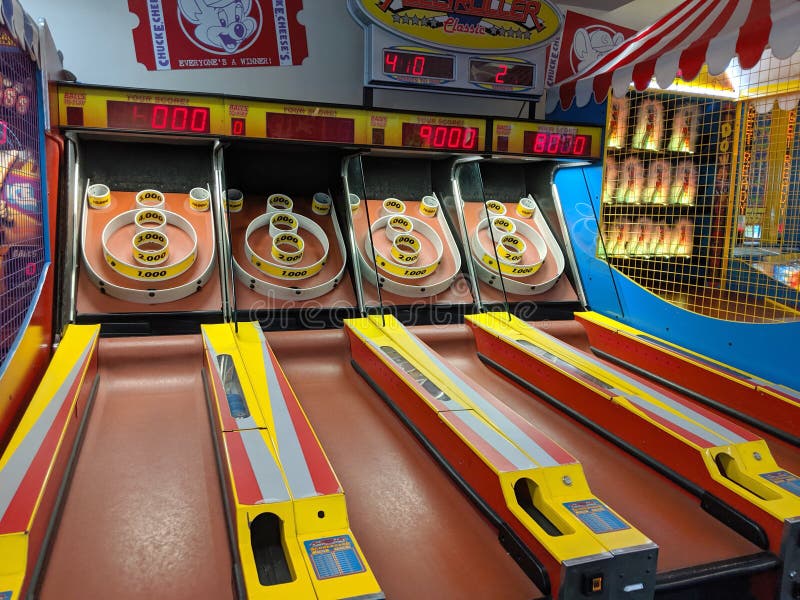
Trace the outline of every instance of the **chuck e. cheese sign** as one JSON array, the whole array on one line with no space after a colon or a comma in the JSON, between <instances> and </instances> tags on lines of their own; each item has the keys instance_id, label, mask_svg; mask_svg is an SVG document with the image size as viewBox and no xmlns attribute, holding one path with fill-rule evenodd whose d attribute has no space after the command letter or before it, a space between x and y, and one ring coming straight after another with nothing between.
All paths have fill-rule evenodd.
<instances>
[{"instance_id":1,"label":"chuck e. cheese sign","mask_svg":"<svg viewBox=\"0 0 800 600\"><path fill-rule=\"evenodd\" d=\"M128 0L129 10L139 18L139 26L132 31L137 60L149 70L281 66L300 65L308 54L305 29L297 20L297 14L303 7L302 0Z\"/></svg>"},{"instance_id":2,"label":"chuck e. cheese sign","mask_svg":"<svg viewBox=\"0 0 800 600\"><path fill-rule=\"evenodd\" d=\"M364 15L375 24L403 37L417 41L429 46L453 50L467 49L488 53L498 52L515 53L545 44L559 32L561 23L560 13L547 0L349 0L350 11Z\"/></svg>"}]
</instances>

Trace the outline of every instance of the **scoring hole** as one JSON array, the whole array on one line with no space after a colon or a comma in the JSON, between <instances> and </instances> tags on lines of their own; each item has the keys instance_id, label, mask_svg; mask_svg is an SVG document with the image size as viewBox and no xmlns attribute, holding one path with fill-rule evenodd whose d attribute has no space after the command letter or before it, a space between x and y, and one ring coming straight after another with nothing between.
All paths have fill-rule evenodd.
<instances>
[{"instance_id":1,"label":"scoring hole","mask_svg":"<svg viewBox=\"0 0 800 600\"><path fill-rule=\"evenodd\" d=\"M321 510L317 513L318 518L322 519L323 518L325 517L325 512Z\"/></svg>"}]
</instances>

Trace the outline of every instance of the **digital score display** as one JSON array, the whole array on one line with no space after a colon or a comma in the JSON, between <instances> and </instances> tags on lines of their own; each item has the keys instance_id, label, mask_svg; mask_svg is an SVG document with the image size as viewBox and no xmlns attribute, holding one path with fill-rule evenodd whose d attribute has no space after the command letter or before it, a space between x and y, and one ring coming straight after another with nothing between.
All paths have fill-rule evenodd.
<instances>
[{"instance_id":1,"label":"digital score display","mask_svg":"<svg viewBox=\"0 0 800 600\"><path fill-rule=\"evenodd\" d=\"M181 133L210 133L210 107L195 106L155 104L108 100L106 104L107 124L109 128L161 131Z\"/></svg>"},{"instance_id":2,"label":"digital score display","mask_svg":"<svg viewBox=\"0 0 800 600\"><path fill-rule=\"evenodd\" d=\"M529 87L533 86L535 73L533 65L510 62L471 59L469 65L469 80L473 83Z\"/></svg>"},{"instance_id":3,"label":"digital score display","mask_svg":"<svg viewBox=\"0 0 800 600\"><path fill-rule=\"evenodd\" d=\"M527 154L579 157L587 157L591 155L592 141L592 135L566 133L533 131L524 132L523 151Z\"/></svg>"},{"instance_id":4,"label":"digital score display","mask_svg":"<svg viewBox=\"0 0 800 600\"><path fill-rule=\"evenodd\" d=\"M421 77L433 79L450 80L454 78L454 60L453 56L447 56L388 50L384 50L383 71L385 75L400 75Z\"/></svg>"},{"instance_id":5,"label":"digital score display","mask_svg":"<svg viewBox=\"0 0 800 600\"><path fill-rule=\"evenodd\" d=\"M402 146L408 147L454 150L478 150L478 142L479 132L478 128L472 127L409 123L405 122L402 125Z\"/></svg>"},{"instance_id":6,"label":"digital score display","mask_svg":"<svg viewBox=\"0 0 800 600\"><path fill-rule=\"evenodd\" d=\"M298 114L268 113L266 115L266 133L268 138L295 140L354 144L355 136L355 120L351 118Z\"/></svg>"}]
</instances>

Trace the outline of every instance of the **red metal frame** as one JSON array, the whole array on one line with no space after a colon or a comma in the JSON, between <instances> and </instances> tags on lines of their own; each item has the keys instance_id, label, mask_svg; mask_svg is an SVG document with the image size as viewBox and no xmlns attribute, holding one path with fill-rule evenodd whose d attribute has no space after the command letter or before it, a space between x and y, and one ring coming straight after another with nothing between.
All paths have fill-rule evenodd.
<instances>
[{"instance_id":1,"label":"red metal frame","mask_svg":"<svg viewBox=\"0 0 800 600\"><path fill-rule=\"evenodd\" d=\"M777 390L761 388L757 384L731 374L725 374L709 365L699 365L692 361L660 348L655 345L612 330L576 314L576 320L584 326L592 346L619 359L707 398L716 401L779 430L795 435L800 431L800 424L797 420L800 411L795 407L788 405L784 396Z\"/></svg>"}]
</instances>

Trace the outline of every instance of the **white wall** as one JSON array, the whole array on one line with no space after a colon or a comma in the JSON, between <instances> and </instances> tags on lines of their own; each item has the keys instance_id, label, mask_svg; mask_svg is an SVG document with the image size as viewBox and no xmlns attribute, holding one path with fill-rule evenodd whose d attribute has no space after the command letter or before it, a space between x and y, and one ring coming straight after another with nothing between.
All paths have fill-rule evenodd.
<instances>
[{"instance_id":1,"label":"white wall","mask_svg":"<svg viewBox=\"0 0 800 600\"><path fill-rule=\"evenodd\" d=\"M65 68L73 72L82 83L149 89L231 94L244 96L360 105L362 101L364 58L362 29L353 21L346 9L346 0L305 0L300 19L306 27L309 55L301 66L284 67L159 71L149 71L135 60L132 31L138 24L138 18L128 11L127 0L22 0L23 7L34 17L46 19L59 49L63 52ZM507 117L527 116L528 108L525 102L407 91L375 90L374 105L387 108ZM543 102L539 102L538 114L543 114Z\"/></svg>"}]
</instances>

